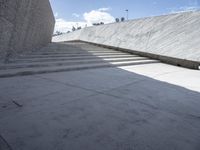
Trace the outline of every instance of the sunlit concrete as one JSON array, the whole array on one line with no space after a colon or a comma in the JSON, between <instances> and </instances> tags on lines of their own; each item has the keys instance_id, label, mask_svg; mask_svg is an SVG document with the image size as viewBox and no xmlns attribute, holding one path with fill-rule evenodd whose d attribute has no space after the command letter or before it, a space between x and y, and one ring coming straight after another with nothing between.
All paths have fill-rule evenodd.
<instances>
[{"instance_id":1,"label":"sunlit concrete","mask_svg":"<svg viewBox=\"0 0 200 150\"><path fill-rule=\"evenodd\" d=\"M158 63L156 64L149 64L137 66L121 67L123 69L132 72L147 76L157 80L180 86L194 91L200 92L200 70L196 70L188 69L180 67L169 65L162 63Z\"/></svg>"}]
</instances>

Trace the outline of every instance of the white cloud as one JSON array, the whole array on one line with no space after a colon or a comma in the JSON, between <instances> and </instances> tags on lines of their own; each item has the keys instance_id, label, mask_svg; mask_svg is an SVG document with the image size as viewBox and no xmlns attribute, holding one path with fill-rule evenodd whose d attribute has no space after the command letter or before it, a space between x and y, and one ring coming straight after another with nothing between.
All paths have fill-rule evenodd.
<instances>
[{"instance_id":1,"label":"white cloud","mask_svg":"<svg viewBox=\"0 0 200 150\"><path fill-rule=\"evenodd\" d=\"M54 32L58 31L62 32L66 32L71 31L73 26L77 28L78 27L82 27L82 28L86 26L87 23L85 22L71 22L64 20L66 19L59 18L55 20L57 21L56 22Z\"/></svg>"},{"instance_id":2,"label":"white cloud","mask_svg":"<svg viewBox=\"0 0 200 150\"><path fill-rule=\"evenodd\" d=\"M105 11L103 12L107 11L110 11L112 9L109 7L102 7L104 8L99 8L98 11Z\"/></svg>"},{"instance_id":3,"label":"white cloud","mask_svg":"<svg viewBox=\"0 0 200 150\"><path fill-rule=\"evenodd\" d=\"M78 22L68 21L62 18L59 18L57 13L55 13L56 22L54 32L58 31L62 32L66 32L71 31L73 26L77 28L78 27L80 27L84 28L86 26L90 26L94 23L98 23L103 22L106 24L106 23L110 23L115 21L115 18L110 14L107 12L112 9L110 8L98 8L100 9L89 11L91 12L85 12L83 15L84 20ZM73 13L72 16L79 18L80 16L79 14Z\"/></svg>"},{"instance_id":4,"label":"white cloud","mask_svg":"<svg viewBox=\"0 0 200 150\"><path fill-rule=\"evenodd\" d=\"M80 16L79 14L75 13L74 13L71 15L77 18L81 17Z\"/></svg>"},{"instance_id":5,"label":"white cloud","mask_svg":"<svg viewBox=\"0 0 200 150\"><path fill-rule=\"evenodd\" d=\"M97 23L101 22L108 23L114 22L115 18L110 14L107 12L106 11L110 10L107 8L101 8L97 10L93 10L89 12L84 13L83 16L87 23L88 22L90 24Z\"/></svg>"}]
</instances>

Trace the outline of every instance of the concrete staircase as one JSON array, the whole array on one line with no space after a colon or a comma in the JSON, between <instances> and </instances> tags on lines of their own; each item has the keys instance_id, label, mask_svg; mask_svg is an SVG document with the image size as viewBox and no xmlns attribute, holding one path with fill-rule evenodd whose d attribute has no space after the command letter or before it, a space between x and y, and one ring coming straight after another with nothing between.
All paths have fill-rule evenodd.
<instances>
[{"instance_id":1,"label":"concrete staircase","mask_svg":"<svg viewBox=\"0 0 200 150\"><path fill-rule=\"evenodd\" d=\"M158 63L159 61L126 53L120 51L116 51L112 49L103 48L88 44L79 42L70 42L64 43L52 43L37 52L33 52L28 54L24 54L15 59L13 59L7 64L0 65L0 78L24 75L28 75L46 73L54 72L67 71L86 69L96 68L109 67L115 67L132 65L136 65L152 63Z\"/></svg>"}]
</instances>

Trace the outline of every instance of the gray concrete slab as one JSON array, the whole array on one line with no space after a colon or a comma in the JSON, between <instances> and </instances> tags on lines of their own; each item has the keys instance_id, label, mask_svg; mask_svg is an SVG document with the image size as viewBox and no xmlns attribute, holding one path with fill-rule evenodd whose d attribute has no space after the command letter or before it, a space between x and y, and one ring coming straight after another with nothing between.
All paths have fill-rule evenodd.
<instances>
[{"instance_id":1,"label":"gray concrete slab","mask_svg":"<svg viewBox=\"0 0 200 150\"><path fill-rule=\"evenodd\" d=\"M46 149L51 150L80 150L84 149L91 150L120 150L124 149L135 150L200 150L200 88L193 89L189 89L186 83L192 80L191 87L198 87L198 79L200 72L159 63L156 64L150 64L117 68L107 68L65 72L0 79L0 136L3 137L8 145L0 138L0 144L3 143L0 147L10 147L16 150L42 150ZM180 72L185 72L184 82L177 82L182 80ZM18 105L12 102L15 100ZM151 67L153 71L149 71Z\"/></svg>"},{"instance_id":2,"label":"gray concrete slab","mask_svg":"<svg viewBox=\"0 0 200 150\"><path fill-rule=\"evenodd\" d=\"M140 76L134 75L136 76L132 76L132 73L127 72L119 73L117 68L114 68L110 69L100 69L84 70L76 71L76 73L72 72L68 72L61 74L54 73L50 74L45 74L37 75L41 77L59 82L64 82L65 84L78 86L78 87L90 90L94 90L98 92L106 91L110 89L117 88L121 86L124 86L132 82L135 82L141 80ZM81 78L80 76L81 74Z\"/></svg>"}]
</instances>

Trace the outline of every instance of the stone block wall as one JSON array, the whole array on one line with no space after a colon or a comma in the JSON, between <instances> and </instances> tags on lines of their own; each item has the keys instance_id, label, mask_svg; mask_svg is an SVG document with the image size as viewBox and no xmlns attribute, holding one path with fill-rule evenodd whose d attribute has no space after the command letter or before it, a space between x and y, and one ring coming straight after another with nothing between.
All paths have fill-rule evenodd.
<instances>
[{"instance_id":1,"label":"stone block wall","mask_svg":"<svg viewBox=\"0 0 200 150\"><path fill-rule=\"evenodd\" d=\"M0 61L3 62L10 58L25 52L36 50L50 42L52 37L55 21L52 10L50 5L49 0L0 0Z\"/></svg>"}]
</instances>

